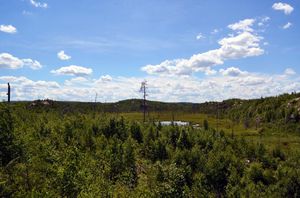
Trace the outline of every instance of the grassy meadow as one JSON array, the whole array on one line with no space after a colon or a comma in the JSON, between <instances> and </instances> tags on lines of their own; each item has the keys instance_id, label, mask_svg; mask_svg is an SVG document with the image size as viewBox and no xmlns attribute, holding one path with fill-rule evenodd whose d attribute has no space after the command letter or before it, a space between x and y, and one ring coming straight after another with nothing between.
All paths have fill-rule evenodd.
<instances>
[{"instance_id":1,"label":"grassy meadow","mask_svg":"<svg viewBox=\"0 0 300 198\"><path fill-rule=\"evenodd\" d=\"M265 131L263 133L261 132L264 125L258 127L254 126L251 126L247 128L241 123L237 123L227 118L223 118L217 119L217 115L207 114L202 113L170 112L149 112L146 117L148 121L167 121L178 120L182 121L189 122L193 125L197 124L202 128L204 120L208 121L210 127L217 130L222 131L227 135L232 135L236 136L245 137L247 141L255 142L259 142L264 144L268 148L273 148L277 146L281 146L284 150L299 149L300 151L300 136L295 133L290 133L286 132L284 126L277 130L271 129L264 129ZM124 113L111 113L107 115L111 116L115 116L124 117L126 120L143 122L143 116L142 112L128 112Z\"/></svg>"}]
</instances>

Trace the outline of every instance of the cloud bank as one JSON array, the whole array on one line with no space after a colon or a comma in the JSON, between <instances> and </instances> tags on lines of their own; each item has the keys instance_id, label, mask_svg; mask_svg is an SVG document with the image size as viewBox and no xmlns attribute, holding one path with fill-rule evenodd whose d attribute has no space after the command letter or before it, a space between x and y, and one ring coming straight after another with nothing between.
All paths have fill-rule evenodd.
<instances>
[{"instance_id":1,"label":"cloud bank","mask_svg":"<svg viewBox=\"0 0 300 198\"><path fill-rule=\"evenodd\" d=\"M255 21L254 19L246 19L237 23L231 24L227 27L235 31L237 31L235 35L229 36L222 39L217 43L221 46L217 49L212 50L202 53L196 54L192 56L188 59L184 59L166 60L156 65L147 65L142 67L142 71L144 71L152 75L163 75L188 76L195 72L211 71L211 67L224 64L224 61L233 59L237 59L249 57L262 55L264 52L260 45L260 41L264 38L254 33L251 27Z\"/></svg>"},{"instance_id":2,"label":"cloud bank","mask_svg":"<svg viewBox=\"0 0 300 198\"><path fill-rule=\"evenodd\" d=\"M139 92L140 84L143 80L147 80L149 88L148 90L149 94L148 99L171 102L193 102L218 101L231 98L238 98L247 99L278 95L278 94L296 91L300 91L300 78L292 69L288 68L280 74L270 74L254 73L243 71L236 67L229 67L221 70L213 76L208 76L204 79L195 77L161 76L131 77L112 77L108 75L103 75L96 79L81 77L75 77L60 83L53 81L34 81L22 76L0 76L0 95L2 99L6 99L6 83L10 81L12 89L12 96L13 100L32 100L40 98L49 98L57 100L86 101L93 101L96 92L98 95L100 102L111 101L115 101L132 98L140 98L141 96Z\"/></svg>"}]
</instances>

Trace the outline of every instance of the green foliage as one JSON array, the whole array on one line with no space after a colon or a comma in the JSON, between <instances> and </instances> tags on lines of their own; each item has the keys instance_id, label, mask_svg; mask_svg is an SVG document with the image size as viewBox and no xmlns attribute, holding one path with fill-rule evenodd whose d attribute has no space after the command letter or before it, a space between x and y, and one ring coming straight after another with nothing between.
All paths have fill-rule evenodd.
<instances>
[{"instance_id":1,"label":"green foliage","mask_svg":"<svg viewBox=\"0 0 300 198\"><path fill-rule=\"evenodd\" d=\"M299 197L300 191L299 169L300 155L296 150L286 150L280 146L269 148L259 141L249 141L249 137L229 136L221 128L220 132L213 129L213 123L210 117L203 121L203 129L190 126L164 126L153 123L140 123L131 119L114 114L98 113L86 111L78 112L79 107L70 108L66 113L62 113L54 103L52 108L40 106L35 109L25 109L23 105L0 106L0 146L1 150L0 179L0 197ZM251 102L259 107L255 109L249 107L230 112L243 121L247 117L250 128L256 115L262 115L265 110L260 105L261 101ZM280 111L278 115L276 108L281 107L281 101L264 108L274 111L269 124L288 115L295 114L295 110ZM239 101L231 101L220 106L225 109ZM287 122L297 126L297 116L291 120L289 116ZM208 108L215 104L206 104ZM265 99L262 103L266 104Z\"/></svg>"},{"instance_id":2,"label":"green foliage","mask_svg":"<svg viewBox=\"0 0 300 198\"><path fill-rule=\"evenodd\" d=\"M274 150L273 148L272 154L274 158L279 158L281 160L285 160L286 157L283 151L278 147L277 146Z\"/></svg>"},{"instance_id":3,"label":"green foliage","mask_svg":"<svg viewBox=\"0 0 300 198\"><path fill-rule=\"evenodd\" d=\"M180 135L178 139L177 144L178 148L182 149L186 149L185 148L187 149L190 148L190 141L187 133L184 128L182 131L181 129Z\"/></svg>"},{"instance_id":4,"label":"green foliage","mask_svg":"<svg viewBox=\"0 0 300 198\"><path fill-rule=\"evenodd\" d=\"M254 182L256 184L259 182L264 182L263 171L262 164L260 163L252 163L248 169L246 171L247 176L248 176L250 181Z\"/></svg>"},{"instance_id":5,"label":"green foliage","mask_svg":"<svg viewBox=\"0 0 300 198\"><path fill-rule=\"evenodd\" d=\"M143 141L143 135L140 127L138 123L137 122L133 122L131 125L130 129L131 135L131 137L137 141L138 143L142 143Z\"/></svg>"}]
</instances>

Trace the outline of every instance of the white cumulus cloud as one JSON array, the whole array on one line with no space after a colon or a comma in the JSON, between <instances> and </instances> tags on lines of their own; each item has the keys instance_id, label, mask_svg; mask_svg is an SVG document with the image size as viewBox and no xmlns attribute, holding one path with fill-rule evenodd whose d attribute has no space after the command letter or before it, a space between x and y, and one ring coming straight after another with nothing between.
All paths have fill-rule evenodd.
<instances>
[{"instance_id":1,"label":"white cumulus cloud","mask_svg":"<svg viewBox=\"0 0 300 198\"><path fill-rule=\"evenodd\" d=\"M229 28L236 31L246 31L251 32L254 30L251 27L251 25L252 27L255 21L255 19L245 19L243 20L242 20L236 23L228 25L228 29Z\"/></svg>"},{"instance_id":2,"label":"white cumulus cloud","mask_svg":"<svg viewBox=\"0 0 300 198\"><path fill-rule=\"evenodd\" d=\"M286 70L285 68L284 74L287 75L295 75L296 73L293 69L289 68L287 68Z\"/></svg>"},{"instance_id":3,"label":"white cumulus cloud","mask_svg":"<svg viewBox=\"0 0 300 198\"><path fill-rule=\"evenodd\" d=\"M260 21L258 22L258 26L264 26L271 18L267 16L260 18Z\"/></svg>"},{"instance_id":4,"label":"white cumulus cloud","mask_svg":"<svg viewBox=\"0 0 300 198\"><path fill-rule=\"evenodd\" d=\"M73 86L84 85L85 87L85 83L89 83L89 80L87 78L80 76L79 77L75 77L68 80L66 80L64 84L68 86Z\"/></svg>"},{"instance_id":5,"label":"white cumulus cloud","mask_svg":"<svg viewBox=\"0 0 300 198\"><path fill-rule=\"evenodd\" d=\"M38 61L30 59L22 59L22 60L24 64L24 66L27 66L31 68L32 69L37 70L42 68L42 66Z\"/></svg>"},{"instance_id":6,"label":"white cumulus cloud","mask_svg":"<svg viewBox=\"0 0 300 198\"><path fill-rule=\"evenodd\" d=\"M212 34L216 34L220 32L220 30L219 29L215 29L210 33Z\"/></svg>"},{"instance_id":7,"label":"white cumulus cloud","mask_svg":"<svg viewBox=\"0 0 300 198\"><path fill-rule=\"evenodd\" d=\"M71 59L71 56L70 56L66 54L65 53L62 49L61 51L57 53L57 57L61 60L67 60Z\"/></svg>"},{"instance_id":8,"label":"white cumulus cloud","mask_svg":"<svg viewBox=\"0 0 300 198\"><path fill-rule=\"evenodd\" d=\"M23 67L24 64L23 61L18 58L13 56L13 55L6 53L1 53L0 56L0 68L2 68L17 69Z\"/></svg>"},{"instance_id":9,"label":"white cumulus cloud","mask_svg":"<svg viewBox=\"0 0 300 198\"><path fill-rule=\"evenodd\" d=\"M0 68L14 69L18 69L23 67L24 66L30 67L30 68L35 70L43 68L42 67L42 65L36 60L28 59L21 59L12 55L8 53L1 53L0 56Z\"/></svg>"},{"instance_id":10,"label":"white cumulus cloud","mask_svg":"<svg viewBox=\"0 0 300 198\"><path fill-rule=\"evenodd\" d=\"M7 33L13 34L17 32L17 30L14 26L10 25L0 25L0 31Z\"/></svg>"},{"instance_id":11,"label":"white cumulus cloud","mask_svg":"<svg viewBox=\"0 0 300 198\"><path fill-rule=\"evenodd\" d=\"M228 76L235 77L245 75L248 73L244 71L242 71L238 68L234 67L230 67L226 69L220 69L219 72L224 76Z\"/></svg>"},{"instance_id":12,"label":"white cumulus cloud","mask_svg":"<svg viewBox=\"0 0 300 198\"><path fill-rule=\"evenodd\" d=\"M287 29L291 27L292 25L293 24L289 22L287 23L283 26L282 27L283 29Z\"/></svg>"},{"instance_id":13,"label":"white cumulus cloud","mask_svg":"<svg viewBox=\"0 0 300 198\"><path fill-rule=\"evenodd\" d=\"M51 73L59 75L63 75L78 76L86 76L92 74L93 70L90 68L85 67L81 66L72 65L68 66L62 67L56 70L52 70Z\"/></svg>"},{"instance_id":14,"label":"white cumulus cloud","mask_svg":"<svg viewBox=\"0 0 300 198\"><path fill-rule=\"evenodd\" d=\"M46 3L42 3L35 0L30 0L31 5L32 5L37 8L48 8L48 4Z\"/></svg>"},{"instance_id":15,"label":"white cumulus cloud","mask_svg":"<svg viewBox=\"0 0 300 198\"><path fill-rule=\"evenodd\" d=\"M282 11L287 15L291 14L293 12L294 8L290 5L286 3L278 2L279 3L274 3L272 7L275 11L276 10Z\"/></svg>"},{"instance_id":16,"label":"white cumulus cloud","mask_svg":"<svg viewBox=\"0 0 300 198\"><path fill-rule=\"evenodd\" d=\"M109 75L104 75L100 77L100 80L103 82L108 82L112 81L112 77Z\"/></svg>"},{"instance_id":17,"label":"white cumulus cloud","mask_svg":"<svg viewBox=\"0 0 300 198\"><path fill-rule=\"evenodd\" d=\"M197 40L200 40L205 38L205 36L201 33L199 33L196 37Z\"/></svg>"}]
</instances>

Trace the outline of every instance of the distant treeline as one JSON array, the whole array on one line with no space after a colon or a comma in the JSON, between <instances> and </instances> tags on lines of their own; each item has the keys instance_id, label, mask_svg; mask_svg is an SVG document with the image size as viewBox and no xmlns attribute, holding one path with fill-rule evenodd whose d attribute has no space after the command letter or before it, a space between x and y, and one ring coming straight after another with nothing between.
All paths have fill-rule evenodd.
<instances>
[{"instance_id":1,"label":"distant treeline","mask_svg":"<svg viewBox=\"0 0 300 198\"><path fill-rule=\"evenodd\" d=\"M248 122L254 124L275 122L290 123L298 123L300 119L300 93L294 93L290 94L287 94L271 97L247 100L235 99L231 99L220 102L190 103L171 103L152 101L147 101L147 112L174 112L197 113L201 113L222 118L229 118L232 120L240 122ZM81 102L68 102L47 100L48 102L43 101L43 100L31 102L16 102L12 105L16 108L26 108L35 111L59 111L62 113L73 113L78 112L82 113L97 112L110 112L114 113L127 112L142 112L142 100L138 99L131 99L129 100L125 100L114 103L103 103Z\"/></svg>"}]
</instances>

